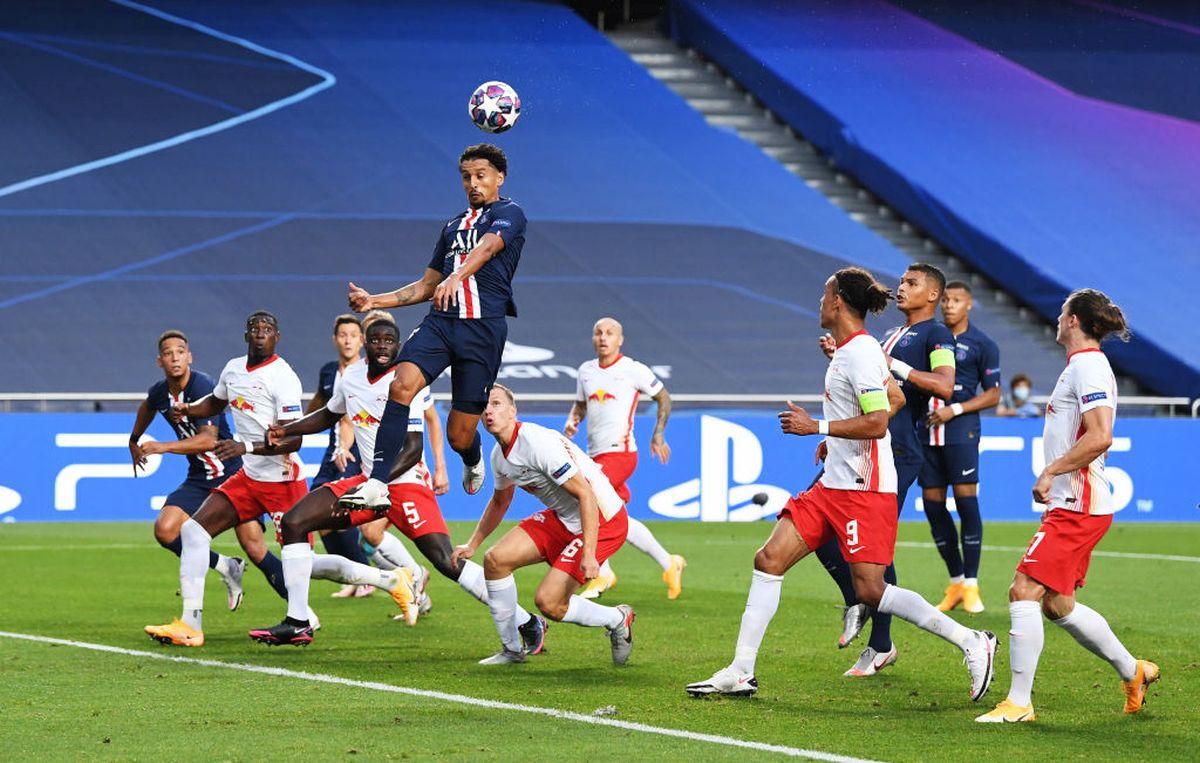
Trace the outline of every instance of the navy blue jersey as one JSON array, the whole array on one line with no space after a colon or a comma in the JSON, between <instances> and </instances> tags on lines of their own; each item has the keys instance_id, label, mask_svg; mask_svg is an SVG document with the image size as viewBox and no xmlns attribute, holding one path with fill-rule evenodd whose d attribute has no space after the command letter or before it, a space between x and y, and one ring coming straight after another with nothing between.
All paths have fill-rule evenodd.
<instances>
[{"instance_id":1,"label":"navy blue jersey","mask_svg":"<svg viewBox=\"0 0 1200 763\"><path fill-rule=\"evenodd\" d=\"M504 240L504 248L461 284L456 293L457 304L444 311L431 308L431 312L443 316L466 319L515 317L517 313L512 291L512 284L525 240L526 218L518 204L504 197L476 209L469 209L449 220L441 231L428 267L439 271L446 277L460 267L485 233L495 233Z\"/></svg>"},{"instance_id":2,"label":"navy blue jersey","mask_svg":"<svg viewBox=\"0 0 1200 763\"><path fill-rule=\"evenodd\" d=\"M898 327L888 332L882 344L885 354L909 364L915 371L930 372L935 366L954 365L954 337L944 324L934 319L929 319L907 327ZM897 461L922 463L924 459L923 448L918 429L927 413L931 396L910 382L898 382L906 398L905 406L891 419L889 425L894 455Z\"/></svg>"},{"instance_id":3,"label":"navy blue jersey","mask_svg":"<svg viewBox=\"0 0 1200 763\"><path fill-rule=\"evenodd\" d=\"M317 389L319 394L328 402L332 397L335 385L338 379L340 365L338 361L332 361L322 366L319 372ZM328 429L329 435L329 440L321 461L322 465L331 462L335 450L338 445L338 426L336 422ZM351 446L351 453L358 459L357 443Z\"/></svg>"},{"instance_id":4,"label":"navy blue jersey","mask_svg":"<svg viewBox=\"0 0 1200 763\"><path fill-rule=\"evenodd\" d=\"M930 400L930 410L947 404L960 403L970 400L980 392L1001 386L1001 378L998 346L983 332L969 324L967 330L955 337L955 358L956 374L954 392L949 403L935 400ZM953 418L946 424L930 428L925 421L922 425L922 440L931 445L943 445L977 443L980 435L980 416L978 412L970 412Z\"/></svg>"},{"instance_id":5,"label":"navy blue jersey","mask_svg":"<svg viewBox=\"0 0 1200 763\"><path fill-rule=\"evenodd\" d=\"M182 402L192 403L211 393L215 386L214 380L205 373L191 369L189 381L178 397L172 396L165 379L154 384L148 391L146 400L148 407L160 413L180 440L194 436L202 426L215 425L218 429L218 439L226 440L232 437L224 412L214 417L202 419L186 418L178 424L171 422L168 414L172 405ZM187 479L210 480L234 473L242 467L240 456L222 462L210 451L200 454L186 456L188 463Z\"/></svg>"}]
</instances>

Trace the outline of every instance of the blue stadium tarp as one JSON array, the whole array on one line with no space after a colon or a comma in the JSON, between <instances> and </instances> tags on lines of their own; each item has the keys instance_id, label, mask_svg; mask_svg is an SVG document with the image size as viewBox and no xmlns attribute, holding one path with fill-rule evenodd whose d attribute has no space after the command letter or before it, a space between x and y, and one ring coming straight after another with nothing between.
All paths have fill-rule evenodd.
<instances>
[{"instance_id":1,"label":"blue stadium tarp","mask_svg":"<svg viewBox=\"0 0 1200 763\"><path fill-rule=\"evenodd\" d=\"M1072 289L1088 285L1105 290L1127 309L1135 335L1132 343L1109 349L1117 367L1160 393L1190 395L1200 393L1200 302L1194 295L1200 272L1200 123L1080 95L973 41L881 0L854 0L837 3L787 3L770 0L672 0L668 22L674 37L703 51L750 88L765 103L909 217L1049 318L1057 317L1063 297ZM1175 42L1195 52L1200 36L1184 31Z\"/></svg>"}]
</instances>

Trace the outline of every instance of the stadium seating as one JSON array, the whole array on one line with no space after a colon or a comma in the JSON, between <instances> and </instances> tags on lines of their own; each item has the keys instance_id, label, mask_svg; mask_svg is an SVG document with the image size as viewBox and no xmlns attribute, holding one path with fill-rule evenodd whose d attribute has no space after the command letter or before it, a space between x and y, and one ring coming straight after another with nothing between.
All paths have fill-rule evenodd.
<instances>
[{"instance_id":1,"label":"stadium seating","mask_svg":"<svg viewBox=\"0 0 1200 763\"><path fill-rule=\"evenodd\" d=\"M1200 192L1200 125L1163 111L1161 104L1194 78L1164 84L1165 95L1138 99L1135 106L1110 102L1115 86L1080 95L1068 90L1081 67L1036 62L1042 75L988 48L1017 47L1012 34L986 33L988 16L970 13L975 4L900 3L925 12L927 18L885 2L783 4L766 0L673 0L667 24L675 38L700 49L752 90L772 109L906 215L1050 319L1057 316L1063 297L1072 287L1091 286L1105 290L1127 309L1135 335L1131 344L1110 350L1116 366L1159 393L1189 395L1200 389L1200 350L1193 327L1200 321L1200 302L1193 297L1193 285L1200 276L1198 196ZM1088 2L1086 11L1097 23L1126 25L1142 36L1174 37L1171 52L1183 50L1192 72L1199 59L1194 26ZM981 44L930 21L944 18L987 43ZM1154 67L1140 87L1154 90ZM1066 87L1048 77L1063 76ZM1037 55L1025 53L1029 67Z\"/></svg>"},{"instance_id":2,"label":"stadium seating","mask_svg":"<svg viewBox=\"0 0 1200 763\"><path fill-rule=\"evenodd\" d=\"M46 95L15 100L30 118L0 123L0 136L22 145L21 126L37 120L63 127L41 131L20 163L0 170L0 183L12 183L230 119L243 119L235 126L153 153L0 196L0 310L6 323L8 357L0 369L0 390L132 391L153 378L153 340L164 327L179 327L191 334L197 366L216 372L226 358L242 352L241 321L251 309L269 308L281 315L281 351L309 386L332 350L326 339L350 278L370 289L392 288L421 272L439 225L464 205L454 162L464 145L487 138L466 118L466 99L477 82L508 77L525 101L521 123L496 139L512 157L507 192L523 204L533 222L517 281L518 318L509 337L519 345L502 376L521 391L574 392L564 370L588 358L591 322L606 313L626 322L631 354L671 368L671 387L686 392L817 392L826 366L815 348L817 297L825 276L848 261L894 278L908 261L752 145L714 127L568 9L537 2L378 3L346 13L340 3L210 3L195 1L156 4L187 24L116 3L71 10L74 33L32 12L0 46L24 92ZM80 329L68 360L83 373L63 374L60 322ZM1033 355L1021 367L1048 384L1060 359ZM252 119L255 111L311 89L310 95ZM56 84L67 81L78 101L58 104ZM398 312L402 325L416 325L422 309ZM894 314L872 324L877 331L899 322ZM475 31L463 34L464 20L480 20ZM79 103L89 90L107 97Z\"/></svg>"}]
</instances>

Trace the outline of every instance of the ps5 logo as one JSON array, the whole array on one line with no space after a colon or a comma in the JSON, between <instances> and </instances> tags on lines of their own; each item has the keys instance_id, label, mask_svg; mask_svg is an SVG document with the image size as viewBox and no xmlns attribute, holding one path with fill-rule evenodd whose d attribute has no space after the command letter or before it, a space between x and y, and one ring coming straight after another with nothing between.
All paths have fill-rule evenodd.
<instances>
[{"instance_id":1,"label":"ps5 logo","mask_svg":"<svg viewBox=\"0 0 1200 763\"><path fill-rule=\"evenodd\" d=\"M700 476L663 490L650 497L648 504L652 511L661 516L680 519L699 519L704 522L755 521L778 512L790 497L789 491L779 487L755 482L763 471L763 453L761 444L753 432L747 428L717 417L705 415L701 417ZM756 493L765 493L768 499L765 505L753 504L752 499Z\"/></svg>"}]
</instances>

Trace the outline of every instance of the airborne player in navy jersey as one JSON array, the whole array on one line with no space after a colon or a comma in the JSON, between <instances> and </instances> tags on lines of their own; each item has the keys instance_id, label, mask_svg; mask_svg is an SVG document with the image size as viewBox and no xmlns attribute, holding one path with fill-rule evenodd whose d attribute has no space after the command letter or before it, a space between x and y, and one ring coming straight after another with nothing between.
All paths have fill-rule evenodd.
<instances>
[{"instance_id":1,"label":"airborne player in navy jersey","mask_svg":"<svg viewBox=\"0 0 1200 763\"><path fill-rule=\"evenodd\" d=\"M415 396L449 367L452 371L452 408L447 421L447 440L464 462L463 483L466 493L475 495L483 486L485 471L477 426L498 371L507 334L507 316L517 316L511 285L525 240L526 216L516 203L499 195L507 173L507 158L499 148L488 143L468 147L459 158L459 170L470 207L444 224L423 277L392 292L373 295L351 283L348 298L351 309L362 312L377 308L390 308L432 301L432 309L403 345L376 441L371 479L341 497L340 503L347 509L371 508L382 514L390 507L387 482L415 466L416 454L401 454L407 432L409 408Z\"/></svg>"},{"instance_id":2,"label":"airborne player in navy jersey","mask_svg":"<svg viewBox=\"0 0 1200 763\"><path fill-rule=\"evenodd\" d=\"M954 392L948 403L931 397L929 417L922 427L922 438L925 445L925 464L918 477L923 493L925 513L938 550L946 564L951 579L938 609L948 611L960 605L969 613L983 612L978 582L983 529L978 501L980 422L979 411L994 407L999 403L1001 379L998 346L969 320L972 298L970 287L962 281L954 281L947 284L942 300L943 320L954 336L956 345L956 378ZM946 507L947 485L951 485L962 527L960 552L958 531Z\"/></svg>"}]
</instances>

